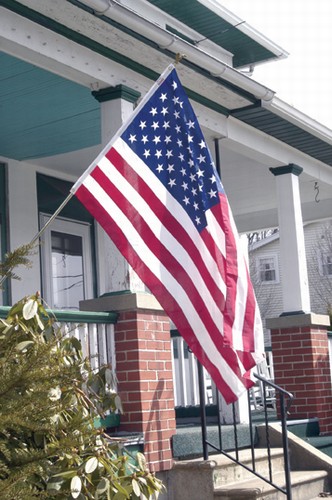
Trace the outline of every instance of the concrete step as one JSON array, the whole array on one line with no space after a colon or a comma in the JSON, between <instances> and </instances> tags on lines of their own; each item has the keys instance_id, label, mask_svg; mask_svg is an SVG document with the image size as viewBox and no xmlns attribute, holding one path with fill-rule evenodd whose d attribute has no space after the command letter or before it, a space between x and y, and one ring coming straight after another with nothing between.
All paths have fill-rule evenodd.
<instances>
[{"instance_id":1,"label":"concrete step","mask_svg":"<svg viewBox=\"0 0 332 500\"><path fill-rule=\"evenodd\" d=\"M216 465L213 470L213 482L215 487L221 487L229 483L233 483L253 478L252 473L245 468L223 455L212 456L212 458ZM255 471L265 477L269 477L268 453L266 448L257 448L254 450L255 454ZM283 452L282 448L272 448L270 451L272 472L273 476L278 473L284 471L284 465ZM252 457L250 448L248 449L239 451L239 461L246 466L252 469ZM230 455L235 458L236 456L234 452L231 452Z\"/></svg>"},{"instance_id":2,"label":"concrete step","mask_svg":"<svg viewBox=\"0 0 332 500\"><path fill-rule=\"evenodd\" d=\"M214 492L214 500L254 500L258 499L271 500L285 500L285 495L281 492L264 481L258 478L254 478L239 482L239 481L216 488ZM293 500L310 500L318 496L321 492L326 491L328 475L326 471L291 471L292 496ZM281 487L285 486L284 472L278 472L274 477L274 482Z\"/></svg>"}]
</instances>

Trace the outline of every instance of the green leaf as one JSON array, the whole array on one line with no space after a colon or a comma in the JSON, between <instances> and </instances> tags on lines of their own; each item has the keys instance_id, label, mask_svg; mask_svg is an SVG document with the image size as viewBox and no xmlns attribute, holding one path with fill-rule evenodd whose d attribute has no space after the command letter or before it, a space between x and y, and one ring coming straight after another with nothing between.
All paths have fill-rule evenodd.
<instances>
[{"instance_id":1,"label":"green leaf","mask_svg":"<svg viewBox=\"0 0 332 500\"><path fill-rule=\"evenodd\" d=\"M139 497L140 496L140 492L141 492L139 484L137 480L136 479L132 479L132 484L133 490L135 494L135 495Z\"/></svg>"},{"instance_id":2,"label":"green leaf","mask_svg":"<svg viewBox=\"0 0 332 500\"><path fill-rule=\"evenodd\" d=\"M22 312L23 316L24 319L27 320L31 319L37 314L38 308L38 302L34 299L28 299L26 303L24 304Z\"/></svg>"},{"instance_id":3,"label":"green leaf","mask_svg":"<svg viewBox=\"0 0 332 500\"><path fill-rule=\"evenodd\" d=\"M96 457L92 457L86 462L85 467L85 471L87 474L91 474L98 466L98 460Z\"/></svg>"},{"instance_id":4,"label":"green leaf","mask_svg":"<svg viewBox=\"0 0 332 500\"><path fill-rule=\"evenodd\" d=\"M78 477L77 475L72 478L70 485L71 496L75 499L76 499L79 497L82 487L82 482L79 476Z\"/></svg>"},{"instance_id":5,"label":"green leaf","mask_svg":"<svg viewBox=\"0 0 332 500\"><path fill-rule=\"evenodd\" d=\"M103 478L98 484L96 489L99 496L100 495L104 493L109 489L110 483L108 479L109 478Z\"/></svg>"},{"instance_id":6,"label":"green leaf","mask_svg":"<svg viewBox=\"0 0 332 500\"><path fill-rule=\"evenodd\" d=\"M24 341L17 344L16 349L18 351L23 351L30 347L32 347L34 344L34 342L30 340L31 341Z\"/></svg>"},{"instance_id":7,"label":"green leaf","mask_svg":"<svg viewBox=\"0 0 332 500\"><path fill-rule=\"evenodd\" d=\"M136 459L140 469L143 471L146 471L147 467L147 465L145 457L142 453L138 452L136 455Z\"/></svg>"}]
</instances>

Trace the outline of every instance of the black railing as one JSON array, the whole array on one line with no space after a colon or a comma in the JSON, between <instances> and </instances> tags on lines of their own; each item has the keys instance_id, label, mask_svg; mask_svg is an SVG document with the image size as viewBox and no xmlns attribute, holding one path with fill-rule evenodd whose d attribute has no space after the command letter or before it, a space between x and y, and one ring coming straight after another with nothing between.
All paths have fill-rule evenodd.
<instances>
[{"instance_id":1,"label":"black railing","mask_svg":"<svg viewBox=\"0 0 332 500\"><path fill-rule=\"evenodd\" d=\"M293 400L293 395L277 385L270 381L265 379L258 374L254 374L255 377L262 390L260 391L262 395L260 403L264 416L265 440L267 452L268 470L268 474L266 477L256 470L256 454L254 428L253 413L251 396L248 390L249 427L251 456L251 466L242 463L240 459L240 452L238 442L238 426L236 416L236 407L233 402L233 419L234 445L232 451L223 449L219 405L219 397L217 398L218 412L219 442L219 447L209 441L207 437L207 433L205 411L205 404L201 405L202 434L203 446L203 456L204 460L208 460L208 448L210 447L214 452L221 453L231 460L244 468L286 495L287 500L292 500L291 482L290 473L290 461L288 445L287 426L287 414ZM285 480L285 486L276 483L274 477L272 465L272 460L269 424L271 421L270 409L271 405L278 406L278 415L280 419L282 435L282 440ZM198 369L200 392L204 390L203 377L203 370L200 364ZM201 393L201 401L204 401L204 392ZM274 394L273 403L271 396L272 390Z\"/></svg>"}]
</instances>

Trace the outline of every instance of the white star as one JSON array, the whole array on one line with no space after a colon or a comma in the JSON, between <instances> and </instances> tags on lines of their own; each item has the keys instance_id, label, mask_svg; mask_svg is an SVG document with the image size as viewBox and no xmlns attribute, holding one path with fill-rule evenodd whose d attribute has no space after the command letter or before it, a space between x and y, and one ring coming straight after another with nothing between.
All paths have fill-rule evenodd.
<instances>
[{"instance_id":1,"label":"white star","mask_svg":"<svg viewBox=\"0 0 332 500\"><path fill-rule=\"evenodd\" d=\"M169 127L170 129L170 126L169 121L164 121L163 125L162 126L166 131Z\"/></svg>"},{"instance_id":2,"label":"white star","mask_svg":"<svg viewBox=\"0 0 332 500\"><path fill-rule=\"evenodd\" d=\"M153 142L156 144L160 143L161 139L160 141L160 136L154 136Z\"/></svg>"},{"instance_id":3,"label":"white star","mask_svg":"<svg viewBox=\"0 0 332 500\"><path fill-rule=\"evenodd\" d=\"M200 192L202 192L204 187L203 184L199 184L198 187Z\"/></svg>"},{"instance_id":4,"label":"white star","mask_svg":"<svg viewBox=\"0 0 332 500\"><path fill-rule=\"evenodd\" d=\"M181 132L181 127L178 125L176 125L175 128L176 132L179 133Z\"/></svg>"},{"instance_id":5,"label":"white star","mask_svg":"<svg viewBox=\"0 0 332 500\"><path fill-rule=\"evenodd\" d=\"M192 136L189 134L187 134L188 143L194 142L193 141L193 136Z\"/></svg>"},{"instance_id":6,"label":"white star","mask_svg":"<svg viewBox=\"0 0 332 500\"><path fill-rule=\"evenodd\" d=\"M136 141L136 135L130 134L129 141L132 143Z\"/></svg>"},{"instance_id":7,"label":"white star","mask_svg":"<svg viewBox=\"0 0 332 500\"><path fill-rule=\"evenodd\" d=\"M197 175L199 179L200 178L204 176L204 172L202 170L198 169L197 171Z\"/></svg>"},{"instance_id":8,"label":"white star","mask_svg":"<svg viewBox=\"0 0 332 500\"><path fill-rule=\"evenodd\" d=\"M146 143L147 141L148 143L148 136L147 135L143 135L141 140L145 145Z\"/></svg>"},{"instance_id":9,"label":"white star","mask_svg":"<svg viewBox=\"0 0 332 500\"><path fill-rule=\"evenodd\" d=\"M192 188L191 191L193 195L193 196L197 196L197 189L196 188Z\"/></svg>"},{"instance_id":10,"label":"white star","mask_svg":"<svg viewBox=\"0 0 332 500\"><path fill-rule=\"evenodd\" d=\"M173 157L173 151L171 150L167 150L166 155L166 157L169 159L172 155Z\"/></svg>"},{"instance_id":11,"label":"white star","mask_svg":"<svg viewBox=\"0 0 332 500\"><path fill-rule=\"evenodd\" d=\"M157 169L156 169L159 173L164 170L162 165L160 164L158 164Z\"/></svg>"},{"instance_id":12,"label":"white star","mask_svg":"<svg viewBox=\"0 0 332 500\"><path fill-rule=\"evenodd\" d=\"M188 196L187 198L186 196L183 200L183 201L187 206L190 202Z\"/></svg>"},{"instance_id":13,"label":"white star","mask_svg":"<svg viewBox=\"0 0 332 500\"><path fill-rule=\"evenodd\" d=\"M180 171L180 172L182 175L183 176L187 175L186 169L184 168L183 167Z\"/></svg>"},{"instance_id":14,"label":"white star","mask_svg":"<svg viewBox=\"0 0 332 500\"><path fill-rule=\"evenodd\" d=\"M174 164L168 164L167 170L170 174L173 170L174 172Z\"/></svg>"},{"instance_id":15,"label":"white star","mask_svg":"<svg viewBox=\"0 0 332 500\"><path fill-rule=\"evenodd\" d=\"M167 113L168 115L168 108L167 107L163 107L161 111L161 113L164 117Z\"/></svg>"},{"instance_id":16,"label":"white star","mask_svg":"<svg viewBox=\"0 0 332 500\"><path fill-rule=\"evenodd\" d=\"M150 150L145 150L143 154L143 157L144 155L146 159L147 158L150 156Z\"/></svg>"},{"instance_id":17,"label":"white star","mask_svg":"<svg viewBox=\"0 0 332 500\"><path fill-rule=\"evenodd\" d=\"M161 99L163 103L167 98L167 94L166 93L164 94L162 93L159 98L160 99Z\"/></svg>"},{"instance_id":18,"label":"white star","mask_svg":"<svg viewBox=\"0 0 332 500\"><path fill-rule=\"evenodd\" d=\"M199 225L201 224L200 217L196 217L195 220L196 224Z\"/></svg>"},{"instance_id":19,"label":"white star","mask_svg":"<svg viewBox=\"0 0 332 500\"><path fill-rule=\"evenodd\" d=\"M175 118L178 119L179 119L180 115L180 112L178 111L174 111L174 113L173 113Z\"/></svg>"},{"instance_id":20,"label":"white star","mask_svg":"<svg viewBox=\"0 0 332 500\"><path fill-rule=\"evenodd\" d=\"M154 129L154 132L158 127L159 129L159 123L157 122L152 122L154 123L150 126Z\"/></svg>"},{"instance_id":21,"label":"white star","mask_svg":"<svg viewBox=\"0 0 332 500\"><path fill-rule=\"evenodd\" d=\"M217 193L218 192L211 189L208 193L210 197L211 198L212 198L216 197Z\"/></svg>"},{"instance_id":22,"label":"white star","mask_svg":"<svg viewBox=\"0 0 332 500\"><path fill-rule=\"evenodd\" d=\"M193 121L189 120L189 123L188 121L187 125L189 129L194 128L195 124Z\"/></svg>"},{"instance_id":23,"label":"white star","mask_svg":"<svg viewBox=\"0 0 332 500\"><path fill-rule=\"evenodd\" d=\"M145 127L146 129L146 121L141 121L139 125L139 126L141 129L142 131Z\"/></svg>"},{"instance_id":24,"label":"white star","mask_svg":"<svg viewBox=\"0 0 332 500\"><path fill-rule=\"evenodd\" d=\"M181 152L178 157L182 163L183 160L184 162L184 156Z\"/></svg>"},{"instance_id":25,"label":"white star","mask_svg":"<svg viewBox=\"0 0 332 500\"><path fill-rule=\"evenodd\" d=\"M162 150L156 150L155 156L159 159L162 155Z\"/></svg>"},{"instance_id":26,"label":"white star","mask_svg":"<svg viewBox=\"0 0 332 500\"><path fill-rule=\"evenodd\" d=\"M202 139L200 143L199 144L199 146L202 148L200 149L205 148L206 148L206 145L204 141Z\"/></svg>"},{"instance_id":27,"label":"white star","mask_svg":"<svg viewBox=\"0 0 332 500\"><path fill-rule=\"evenodd\" d=\"M196 175L192 173L191 175L190 173L190 179L193 183L196 179Z\"/></svg>"},{"instance_id":28,"label":"white star","mask_svg":"<svg viewBox=\"0 0 332 500\"><path fill-rule=\"evenodd\" d=\"M194 204L193 202L193 206L195 210L195 211L199 210L199 206L197 202L195 202Z\"/></svg>"},{"instance_id":29,"label":"white star","mask_svg":"<svg viewBox=\"0 0 332 500\"><path fill-rule=\"evenodd\" d=\"M177 84L175 81L173 81L172 86L174 90L176 89L178 85Z\"/></svg>"},{"instance_id":30,"label":"white star","mask_svg":"<svg viewBox=\"0 0 332 500\"><path fill-rule=\"evenodd\" d=\"M205 162L205 156L201 155L196 159L200 162L199 163Z\"/></svg>"},{"instance_id":31,"label":"white star","mask_svg":"<svg viewBox=\"0 0 332 500\"><path fill-rule=\"evenodd\" d=\"M176 185L176 180L174 179L170 179L170 181L168 183L169 186L172 187Z\"/></svg>"},{"instance_id":32,"label":"white star","mask_svg":"<svg viewBox=\"0 0 332 500\"><path fill-rule=\"evenodd\" d=\"M209 179L213 185L213 183L216 183L216 179L215 175L212 175Z\"/></svg>"},{"instance_id":33,"label":"white star","mask_svg":"<svg viewBox=\"0 0 332 500\"><path fill-rule=\"evenodd\" d=\"M190 167L194 167L195 163L192 159L189 159L188 164Z\"/></svg>"},{"instance_id":34,"label":"white star","mask_svg":"<svg viewBox=\"0 0 332 500\"><path fill-rule=\"evenodd\" d=\"M171 142L171 136L165 136L164 142L167 144L170 142Z\"/></svg>"},{"instance_id":35,"label":"white star","mask_svg":"<svg viewBox=\"0 0 332 500\"><path fill-rule=\"evenodd\" d=\"M177 142L178 146L181 147L182 147L183 143L182 140L178 139Z\"/></svg>"},{"instance_id":36,"label":"white star","mask_svg":"<svg viewBox=\"0 0 332 500\"><path fill-rule=\"evenodd\" d=\"M181 186L184 190L185 192L188 188L188 183L184 182L183 182Z\"/></svg>"},{"instance_id":37,"label":"white star","mask_svg":"<svg viewBox=\"0 0 332 500\"><path fill-rule=\"evenodd\" d=\"M155 116L157 113L157 108L151 108L150 112L149 113L153 115L151 116Z\"/></svg>"}]
</instances>

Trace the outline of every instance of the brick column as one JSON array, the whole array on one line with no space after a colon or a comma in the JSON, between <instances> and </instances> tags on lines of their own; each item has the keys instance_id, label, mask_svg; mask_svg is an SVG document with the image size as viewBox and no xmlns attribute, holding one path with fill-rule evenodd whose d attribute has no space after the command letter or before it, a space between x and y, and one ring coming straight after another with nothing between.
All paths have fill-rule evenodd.
<instances>
[{"instance_id":1,"label":"brick column","mask_svg":"<svg viewBox=\"0 0 332 500\"><path fill-rule=\"evenodd\" d=\"M139 432L143 434L144 442L144 453L149 464L151 470L157 472L171 469L172 463L171 438L176 431L175 419L172 362L170 327L169 319L152 295L145 293L125 293L123 294L110 294L94 300L83 302L84 309L115 311L119 313L119 318L115 325L116 373L118 380L118 391L122 401L124 413L121 417L120 431Z\"/></svg>"},{"instance_id":2,"label":"brick column","mask_svg":"<svg viewBox=\"0 0 332 500\"><path fill-rule=\"evenodd\" d=\"M275 381L279 386L294 394L294 402L290 409L290 419L298 419L314 417L318 417L321 435L332 433L332 393L327 328L330 323L328 316L312 314L300 314L302 315L286 316L267 320L267 325L271 330L272 348L274 364Z\"/></svg>"}]
</instances>

